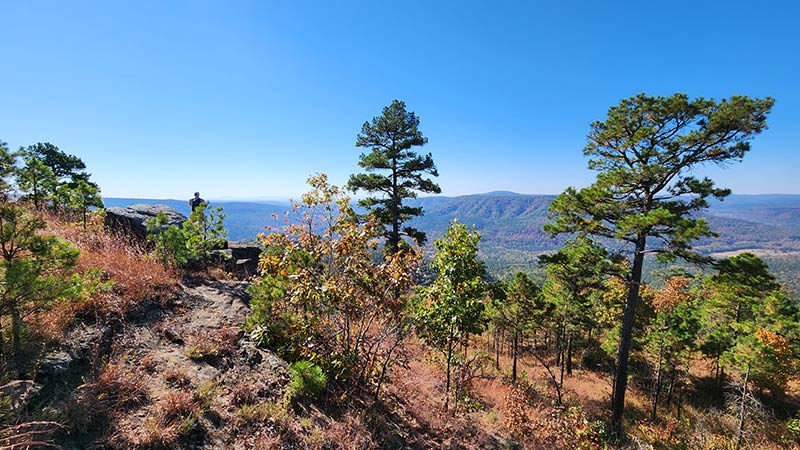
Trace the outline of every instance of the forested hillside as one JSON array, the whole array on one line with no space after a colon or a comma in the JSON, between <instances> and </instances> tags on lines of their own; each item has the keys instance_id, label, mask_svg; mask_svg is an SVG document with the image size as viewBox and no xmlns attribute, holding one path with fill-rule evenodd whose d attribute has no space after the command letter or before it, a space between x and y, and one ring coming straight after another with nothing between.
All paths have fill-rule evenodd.
<instances>
[{"instance_id":1,"label":"forested hillside","mask_svg":"<svg viewBox=\"0 0 800 450\"><path fill-rule=\"evenodd\" d=\"M491 273L497 276L511 274L518 270L533 271L539 254L560 248L567 239L563 237L552 238L541 229L547 220L547 208L555 196L547 195L527 195L508 192L493 192L457 197L424 197L410 201L410 205L423 207L424 215L409 222L428 234L430 240L440 237L452 219L475 226L482 234L481 253ZM705 214L711 227L720 237L698 240L697 248L702 252L722 256L727 253L748 250L759 254L777 274L779 280L796 291L800 287L797 283L800 273L800 195L732 195L721 202L714 202ZM252 241L268 226L279 226L290 206L288 202L223 202L213 203L223 207L226 215L224 222L231 240ZM175 200L104 198L106 207L131 205L137 203L169 205L188 215L189 209L187 201Z\"/></svg>"}]
</instances>

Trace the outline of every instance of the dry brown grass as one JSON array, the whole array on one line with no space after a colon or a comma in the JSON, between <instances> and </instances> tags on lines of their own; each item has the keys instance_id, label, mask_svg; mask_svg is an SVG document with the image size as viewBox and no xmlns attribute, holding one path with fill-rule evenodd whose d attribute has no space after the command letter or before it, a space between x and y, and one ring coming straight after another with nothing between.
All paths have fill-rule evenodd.
<instances>
[{"instance_id":1,"label":"dry brown grass","mask_svg":"<svg viewBox=\"0 0 800 450\"><path fill-rule=\"evenodd\" d=\"M366 425L363 413L348 411L345 415L331 425L325 432L327 448L346 450L360 450L377 449L381 447L374 441Z\"/></svg>"},{"instance_id":2,"label":"dry brown grass","mask_svg":"<svg viewBox=\"0 0 800 450\"><path fill-rule=\"evenodd\" d=\"M232 405L237 407L245 405L251 405L256 403L261 399L259 389L251 384L246 382L244 383L240 383L235 385L231 388L230 399Z\"/></svg>"},{"instance_id":3,"label":"dry brown grass","mask_svg":"<svg viewBox=\"0 0 800 450\"><path fill-rule=\"evenodd\" d=\"M8 450L21 449L54 448L59 448L52 440L52 436L55 432L63 427L58 423L46 421L37 421L33 422L26 422L16 425L7 427L0 429L0 449Z\"/></svg>"},{"instance_id":4,"label":"dry brown grass","mask_svg":"<svg viewBox=\"0 0 800 450\"><path fill-rule=\"evenodd\" d=\"M201 413L200 402L194 393L182 391L168 393L154 405L155 413L148 418L144 423L138 426L121 429L112 439L119 447L126 448L149 449L165 449L183 447L178 444L184 439L199 425L198 418Z\"/></svg>"},{"instance_id":5,"label":"dry brown grass","mask_svg":"<svg viewBox=\"0 0 800 450\"><path fill-rule=\"evenodd\" d=\"M126 367L121 363L107 363L91 381L79 387L69 403L65 407L65 422L72 431L83 434L91 430L106 428L109 422L122 412L133 407L144 405L149 401L149 392L146 381L140 374Z\"/></svg>"},{"instance_id":6,"label":"dry brown grass","mask_svg":"<svg viewBox=\"0 0 800 450\"><path fill-rule=\"evenodd\" d=\"M94 388L103 396L110 399L116 408L123 408L145 404L148 400L148 388L145 379L138 373L124 366L120 363L114 364L110 363L105 365L102 371L94 382Z\"/></svg>"},{"instance_id":7,"label":"dry brown grass","mask_svg":"<svg viewBox=\"0 0 800 450\"><path fill-rule=\"evenodd\" d=\"M196 393L183 391L168 392L168 394L156 404L157 413L155 418L162 423L173 423L184 419L194 413L198 407L200 403L197 397Z\"/></svg>"},{"instance_id":8,"label":"dry brown grass","mask_svg":"<svg viewBox=\"0 0 800 450\"><path fill-rule=\"evenodd\" d=\"M191 380L189 376L185 370L177 369L173 369L164 373L164 378L167 383L172 386L179 388L188 388L191 384Z\"/></svg>"},{"instance_id":9,"label":"dry brown grass","mask_svg":"<svg viewBox=\"0 0 800 450\"><path fill-rule=\"evenodd\" d=\"M178 287L178 276L154 258L148 257L145 247L134 242L127 236L113 233L103 228L101 218L95 216L87 229L83 228L82 224L66 221L54 216L47 216L47 232L70 242L81 252L75 271L85 275L97 272L99 283L111 282L109 286L102 286L83 302L70 308L73 313L88 313L100 315L111 313L124 317L142 302L165 301L173 297ZM53 322L57 323L59 319L54 317ZM62 314L69 312L62 310Z\"/></svg>"}]
</instances>

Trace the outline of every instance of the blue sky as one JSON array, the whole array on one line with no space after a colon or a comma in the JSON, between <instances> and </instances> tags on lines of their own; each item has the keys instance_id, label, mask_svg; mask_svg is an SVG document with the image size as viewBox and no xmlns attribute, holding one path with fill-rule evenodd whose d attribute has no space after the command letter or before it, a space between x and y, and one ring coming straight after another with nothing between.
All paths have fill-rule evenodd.
<instances>
[{"instance_id":1,"label":"blue sky","mask_svg":"<svg viewBox=\"0 0 800 450\"><path fill-rule=\"evenodd\" d=\"M13 148L46 140L83 159L107 197L187 198L197 189L210 199L284 198L305 192L308 175L326 171L337 185L359 170L355 138L362 125L397 97L418 114L429 143L420 151L431 152L440 172L438 181L447 196L505 189L523 193L559 193L569 185L584 186L594 179L581 152L591 121L603 119L608 107L634 94L667 95L678 92L719 99L733 95L771 96L778 100L768 121L771 129L756 138L743 164L699 170L738 193L799 193L800 68L799 7L798 2L676 1L671 2L507 1L362 1L183 1L0 1L0 62L0 137Z\"/></svg>"}]
</instances>

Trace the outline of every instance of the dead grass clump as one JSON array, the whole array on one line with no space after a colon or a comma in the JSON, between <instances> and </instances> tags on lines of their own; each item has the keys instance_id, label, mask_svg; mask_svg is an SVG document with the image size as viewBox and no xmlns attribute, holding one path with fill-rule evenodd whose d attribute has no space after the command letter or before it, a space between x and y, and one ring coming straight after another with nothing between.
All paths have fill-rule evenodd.
<instances>
[{"instance_id":1,"label":"dead grass clump","mask_svg":"<svg viewBox=\"0 0 800 450\"><path fill-rule=\"evenodd\" d=\"M506 427L510 435L515 439L525 448L537 449L542 448L577 448L598 449L603 448L606 431L603 422L590 422L582 409L576 406L562 407L554 406L537 399L536 388L524 381L512 386L507 395L504 414L506 418Z\"/></svg>"},{"instance_id":2,"label":"dead grass clump","mask_svg":"<svg viewBox=\"0 0 800 450\"><path fill-rule=\"evenodd\" d=\"M381 447L372 439L372 436L366 425L362 414L357 413L353 411L348 411L339 421L335 422L325 431L326 441L325 448L346 450L353 449L377 449Z\"/></svg>"},{"instance_id":3,"label":"dead grass clump","mask_svg":"<svg viewBox=\"0 0 800 450\"><path fill-rule=\"evenodd\" d=\"M166 424L174 423L190 416L197 410L200 403L195 393L183 391L174 391L169 393L156 404L157 413L156 418L159 421Z\"/></svg>"},{"instance_id":4,"label":"dead grass clump","mask_svg":"<svg viewBox=\"0 0 800 450\"><path fill-rule=\"evenodd\" d=\"M117 364L107 363L94 383L93 388L103 396L110 399L115 408L124 408L143 405L148 401L148 389L144 379L141 375L125 368L122 364Z\"/></svg>"},{"instance_id":5,"label":"dead grass clump","mask_svg":"<svg viewBox=\"0 0 800 450\"><path fill-rule=\"evenodd\" d=\"M172 386L179 388L188 388L191 384L191 380L189 376L186 371L178 369L172 369L164 373L164 378L167 383Z\"/></svg>"},{"instance_id":6,"label":"dead grass clump","mask_svg":"<svg viewBox=\"0 0 800 450\"><path fill-rule=\"evenodd\" d=\"M139 364L142 369L150 373L154 373L158 367L158 362L154 354L148 354L141 358Z\"/></svg>"},{"instance_id":7,"label":"dead grass clump","mask_svg":"<svg viewBox=\"0 0 800 450\"><path fill-rule=\"evenodd\" d=\"M45 345L60 342L67 333L69 328L73 323L77 313L84 306L73 302L56 302L48 306L47 310L38 311L28 319L32 324L31 329L36 331Z\"/></svg>"},{"instance_id":8,"label":"dead grass clump","mask_svg":"<svg viewBox=\"0 0 800 450\"><path fill-rule=\"evenodd\" d=\"M207 271L208 278L215 280L236 280L236 278L231 274L227 272L221 267L210 267Z\"/></svg>"},{"instance_id":9,"label":"dead grass clump","mask_svg":"<svg viewBox=\"0 0 800 450\"><path fill-rule=\"evenodd\" d=\"M252 435L246 436L245 437L242 442L243 448L262 449L276 449L285 448L284 446L285 442L282 436L268 430L264 429Z\"/></svg>"},{"instance_id":10,"label":"dead grass clump","mask_svg":"<svg viewBox=\"0 0 800 450\"><path fill-rule=\"evenodd\" d=\"M262 401L254 404L246 404L239 407L235 410L234 417L234 422L238 428L246 428L258 426L270 422L279 425L279 429L286 428L291 420L286 405L280 402L266 401Z\"/></svg>"},{"instance_id":11,"label":"dead grass clump","mask_svg":"<svg viewBox=\"0 0 800 450\"><path fill-rule=\"evenodd\" d=\"M138 374L126 369L120 364L109 363L104 366L102 370L92 381L80 386L64 409L64 422L73 433L80 434L85 434L93 430L106 429L108 425L116 415L129 408L146 404L148 400L148 390L144 379Z\"/></svg>"},{"instance_id":12,"label":"dead grass clump","mask_svg":"<svg viewBox=\"0 0 800 450\"><path fill-rule=\"evenodd\" d=\"M201 414L200 403L195 394L185 391L170 392L154 405L155 413L141 425L120 430L112 440L122 448L157 449L178 448L180 442L187 439L192 432L199 426L199 418Z\"/></svg>"},{"instance_id":13,"label":"dead grass clump","mask_svg":"<svg viewBox=\"0 0 800 450\"><path fill-rule=\"evenodd\" d=\"M93 430L106 429L113 413L113 407L109 399L103 396L95 389L90 385L86 384L77 388L72 396L64 407L63 414L63 421L69 429L71 434L80 435L85 435Z\"/></svg>"},{"instance_id":14,"label":"dead grass clump","mask_svg":"<svg viewBox=\"0 0 800 450\"><path fill-rule=\"evenodd\" d=\"M194 360L203 360L209 362L215 362L229 356L234 353L240 334L240 330L236 327L227 326L216 329L206 329L198 331L190 340L190 343L185 352L188 357Z\"/></svg>"},{"instance_id":15,"label":"dead grass clump","mask_svg":"<svg viewBox=\"0 0 800 450\"><path fill-rule=\"evenodd\" d=\"M260 400L259 389L250 383L245 382L243 383L238 383L231 388L230 397L231 404L234 406L251 405L256 403Z\"/></svg>"},{"instance_id":16,"label":"dead grass clump","mask_svg":"<svg viewBox=\"0 0 800 450\"><path fill-rule=\"evenodd\" d=\"M311 449L333 448L325 445L327 441L323 430L316 426L310 418L296 416L286 402L278 400L279 401L263 401L253 404L242 405L234 410L230 423L230 430L236 430L232 433L242 437L239 442L243 448L305 448ZM280 443L280 446L276 447L274 443Z\"/></svg>"},{"instance_id":17,"label":"dead grass clump","mask_svg":"<svg viewBox=\"0 0 800 450\"><path fill-rule=\"evenodd\" d=\"M46 421L37 421L35 422L27 422L12 426L7 427L0 429L0 448L5 449L51 448L59 448L53 442L52 437L54 433L63 427L58 423Z\"/></svg>"}]
</instances>

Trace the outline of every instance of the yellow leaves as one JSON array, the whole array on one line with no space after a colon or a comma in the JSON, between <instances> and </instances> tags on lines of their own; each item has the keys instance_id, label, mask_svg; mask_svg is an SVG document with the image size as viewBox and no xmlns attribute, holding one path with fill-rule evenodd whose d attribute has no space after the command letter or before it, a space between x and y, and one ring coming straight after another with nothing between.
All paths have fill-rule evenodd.
<instances>
[{"instance_id":1,"label":"yellow leaves","mask_svg":"<svg viewBox=\"0 0 800 450\"><path fill-rule=\"evenodd\" d=\"M770 330L760 327L755 330L755 336L758 341L772 352L776 356L779 358L785 358L792 355L792 349L789 340L782 336Z\"/></svg>"},{"instance_id":2,"label":"yellow leaves","mask_svg":"<svg viewBox=\"0 0 800 450\"><path fill-rule=\"evenodd\" d=\"M663 288L655 292L653 299L653 305L656 311L669 311L681 304L688 302L691 298L690 291L690 280L686 277L681 275L672 277L666 280Z\"/></svg>"}]
</instances>

